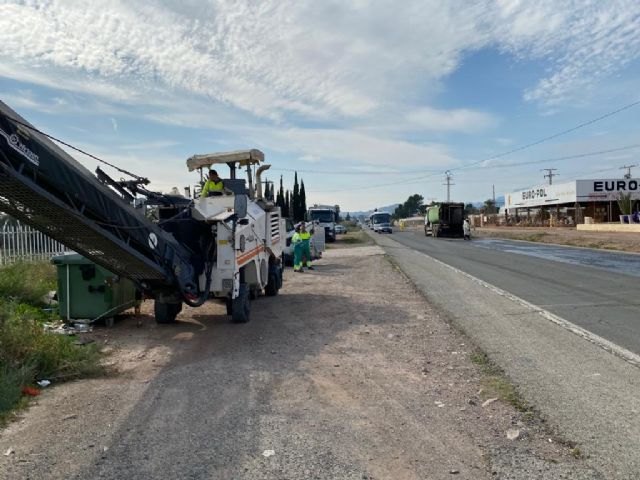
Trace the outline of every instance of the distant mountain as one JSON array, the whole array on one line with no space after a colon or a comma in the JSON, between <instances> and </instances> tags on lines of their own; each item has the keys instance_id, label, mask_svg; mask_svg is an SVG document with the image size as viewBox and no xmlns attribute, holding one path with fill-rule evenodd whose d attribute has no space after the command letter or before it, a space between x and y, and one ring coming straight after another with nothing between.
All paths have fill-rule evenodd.
<instances>
[{"instance_id":1,"label":"distant mountain","mask_svg":"<svg viewBox=\"0 0 640 480\"><path fill-rule=\"evenodd\" d=\"M502 196L497 196L496 199L496 206L499 207L503 207L505 204L505 198L502 194ZM484 206L484 201L478 201L474 202L465 202L465 204L470 203L476 208L480 208Z\"/></svg>"},{"instance_id":2,"label":"distant mountain","mask_svg":"<svg viewBox=\"0 0 640 480\"><path fill-rule=\"evenodd\" d=\"M351 217L355 217L357 218L362 216L367 217L374 213L374 209L366 211L354 211L348 212ZM390 205L381 207L377 207L377 212L382 212L393 213L400 204L394 204ZM347 212L341 212L341 216L345 216Z\"/></svg>"}]
</instances>

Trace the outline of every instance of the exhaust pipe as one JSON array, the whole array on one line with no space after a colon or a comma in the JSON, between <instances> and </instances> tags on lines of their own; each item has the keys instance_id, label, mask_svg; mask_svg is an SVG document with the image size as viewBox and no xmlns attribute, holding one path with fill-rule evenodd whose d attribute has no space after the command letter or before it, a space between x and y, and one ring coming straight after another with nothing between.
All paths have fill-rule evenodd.
<instances>
[{"instance_id":1,"label":"exhaust pipe","mask_svg":"<svg viewBox=\"0 0 640 480\"><path fill-rule=\"evenodd\" d=\"M257 169L256 174L256 199L261 200L259 199L263 199L263 190L261 176L264 171L268 170L268 169L272 166L268 164L264 164Z\"/></svg>"}]
</instances>

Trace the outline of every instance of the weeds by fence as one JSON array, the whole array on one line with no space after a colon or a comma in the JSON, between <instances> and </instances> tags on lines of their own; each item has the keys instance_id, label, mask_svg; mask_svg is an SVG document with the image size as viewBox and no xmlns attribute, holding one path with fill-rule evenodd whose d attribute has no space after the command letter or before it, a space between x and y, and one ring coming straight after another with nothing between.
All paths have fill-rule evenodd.
<instances>
[{"instance_id":1,"label":"weeds by fence","mask_svg":"<svg viewBox=\"0 0 640 480\"><path fill-rule=\"evenodd\" d=\"M22 261L30 261L49 260L52 256L61 254L68 250L60 243L52 239L41 232L30 227L19 223L11 224L6 223L0 227L0 265L6 265Z\"/></svg>"}]
</instances>

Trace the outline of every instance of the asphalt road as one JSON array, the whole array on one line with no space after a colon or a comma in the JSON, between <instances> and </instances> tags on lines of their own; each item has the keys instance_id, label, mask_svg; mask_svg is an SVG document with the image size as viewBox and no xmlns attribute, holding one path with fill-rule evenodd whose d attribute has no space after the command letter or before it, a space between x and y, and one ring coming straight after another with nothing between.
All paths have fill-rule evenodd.
<instances>
[{"instance_id":1,"label":"asphalt road","mask_svg":"<svg viewBox=\"0 0 640 480\"><path fill-rule=\"evenodd\" d=\"M600 251L588 249L542 245L506 240L478 239L468 242L458 239L450 239L425 237L422 232L398 232L393 234L393 238L403 245L427 254L553 313L636 354L640 354L640 292L637 287L640 274L640 255Z\"/></svg>"},{"instance_id":2,"label":"asphalt road","mask_svg":"<svg viewBox=\"0 0 640 480\"><path fill-rule=\"evenodd\" d=\"M629 361L630 355L615 355L600 341L590 341L562 322L540 314L539 307L543 306L555 314L609 338L609 342L638 350L638 332L632 327L638 316L638 307L632 300L637 277L582 265L590 261L589 256L607 252L571 251L572 260L543 254L544 246L537 247L525 254L528 244L516 242L498 243L424 238L416 232L388 235L371 234L396 264L443 317L466 334L507 376L525 400L571 445L576 445L579 453L606 478L637 480L640 476L640 396L640 369ZM525 304L494 289L491 284L526 300ZM483 285L464 274L461 270L485 281ZM638 256L629 256L629 262L635 262Z\"/></svg>"}]
</instances>

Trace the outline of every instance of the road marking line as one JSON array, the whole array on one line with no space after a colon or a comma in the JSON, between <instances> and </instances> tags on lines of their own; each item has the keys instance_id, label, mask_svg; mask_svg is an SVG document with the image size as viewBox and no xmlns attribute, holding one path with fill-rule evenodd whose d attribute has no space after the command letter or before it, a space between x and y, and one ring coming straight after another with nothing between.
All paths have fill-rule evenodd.
<instances>
[{"instance_id":1,"label":"road marking line","mask_svg":"<svg viewBox=\"0 0 640 480\"><path fill-rule=\"evenodd\" d=\"M418 253L438 264L466 277L499 295L509 299L538 313L546 319L567 330L579 336L635 366L640 368L640 356L608 340L578 326L569 321L535 305L521 298L484 281L470 274L426 254L426 253L415 250Z\"/></svg>"}]
</instances>

